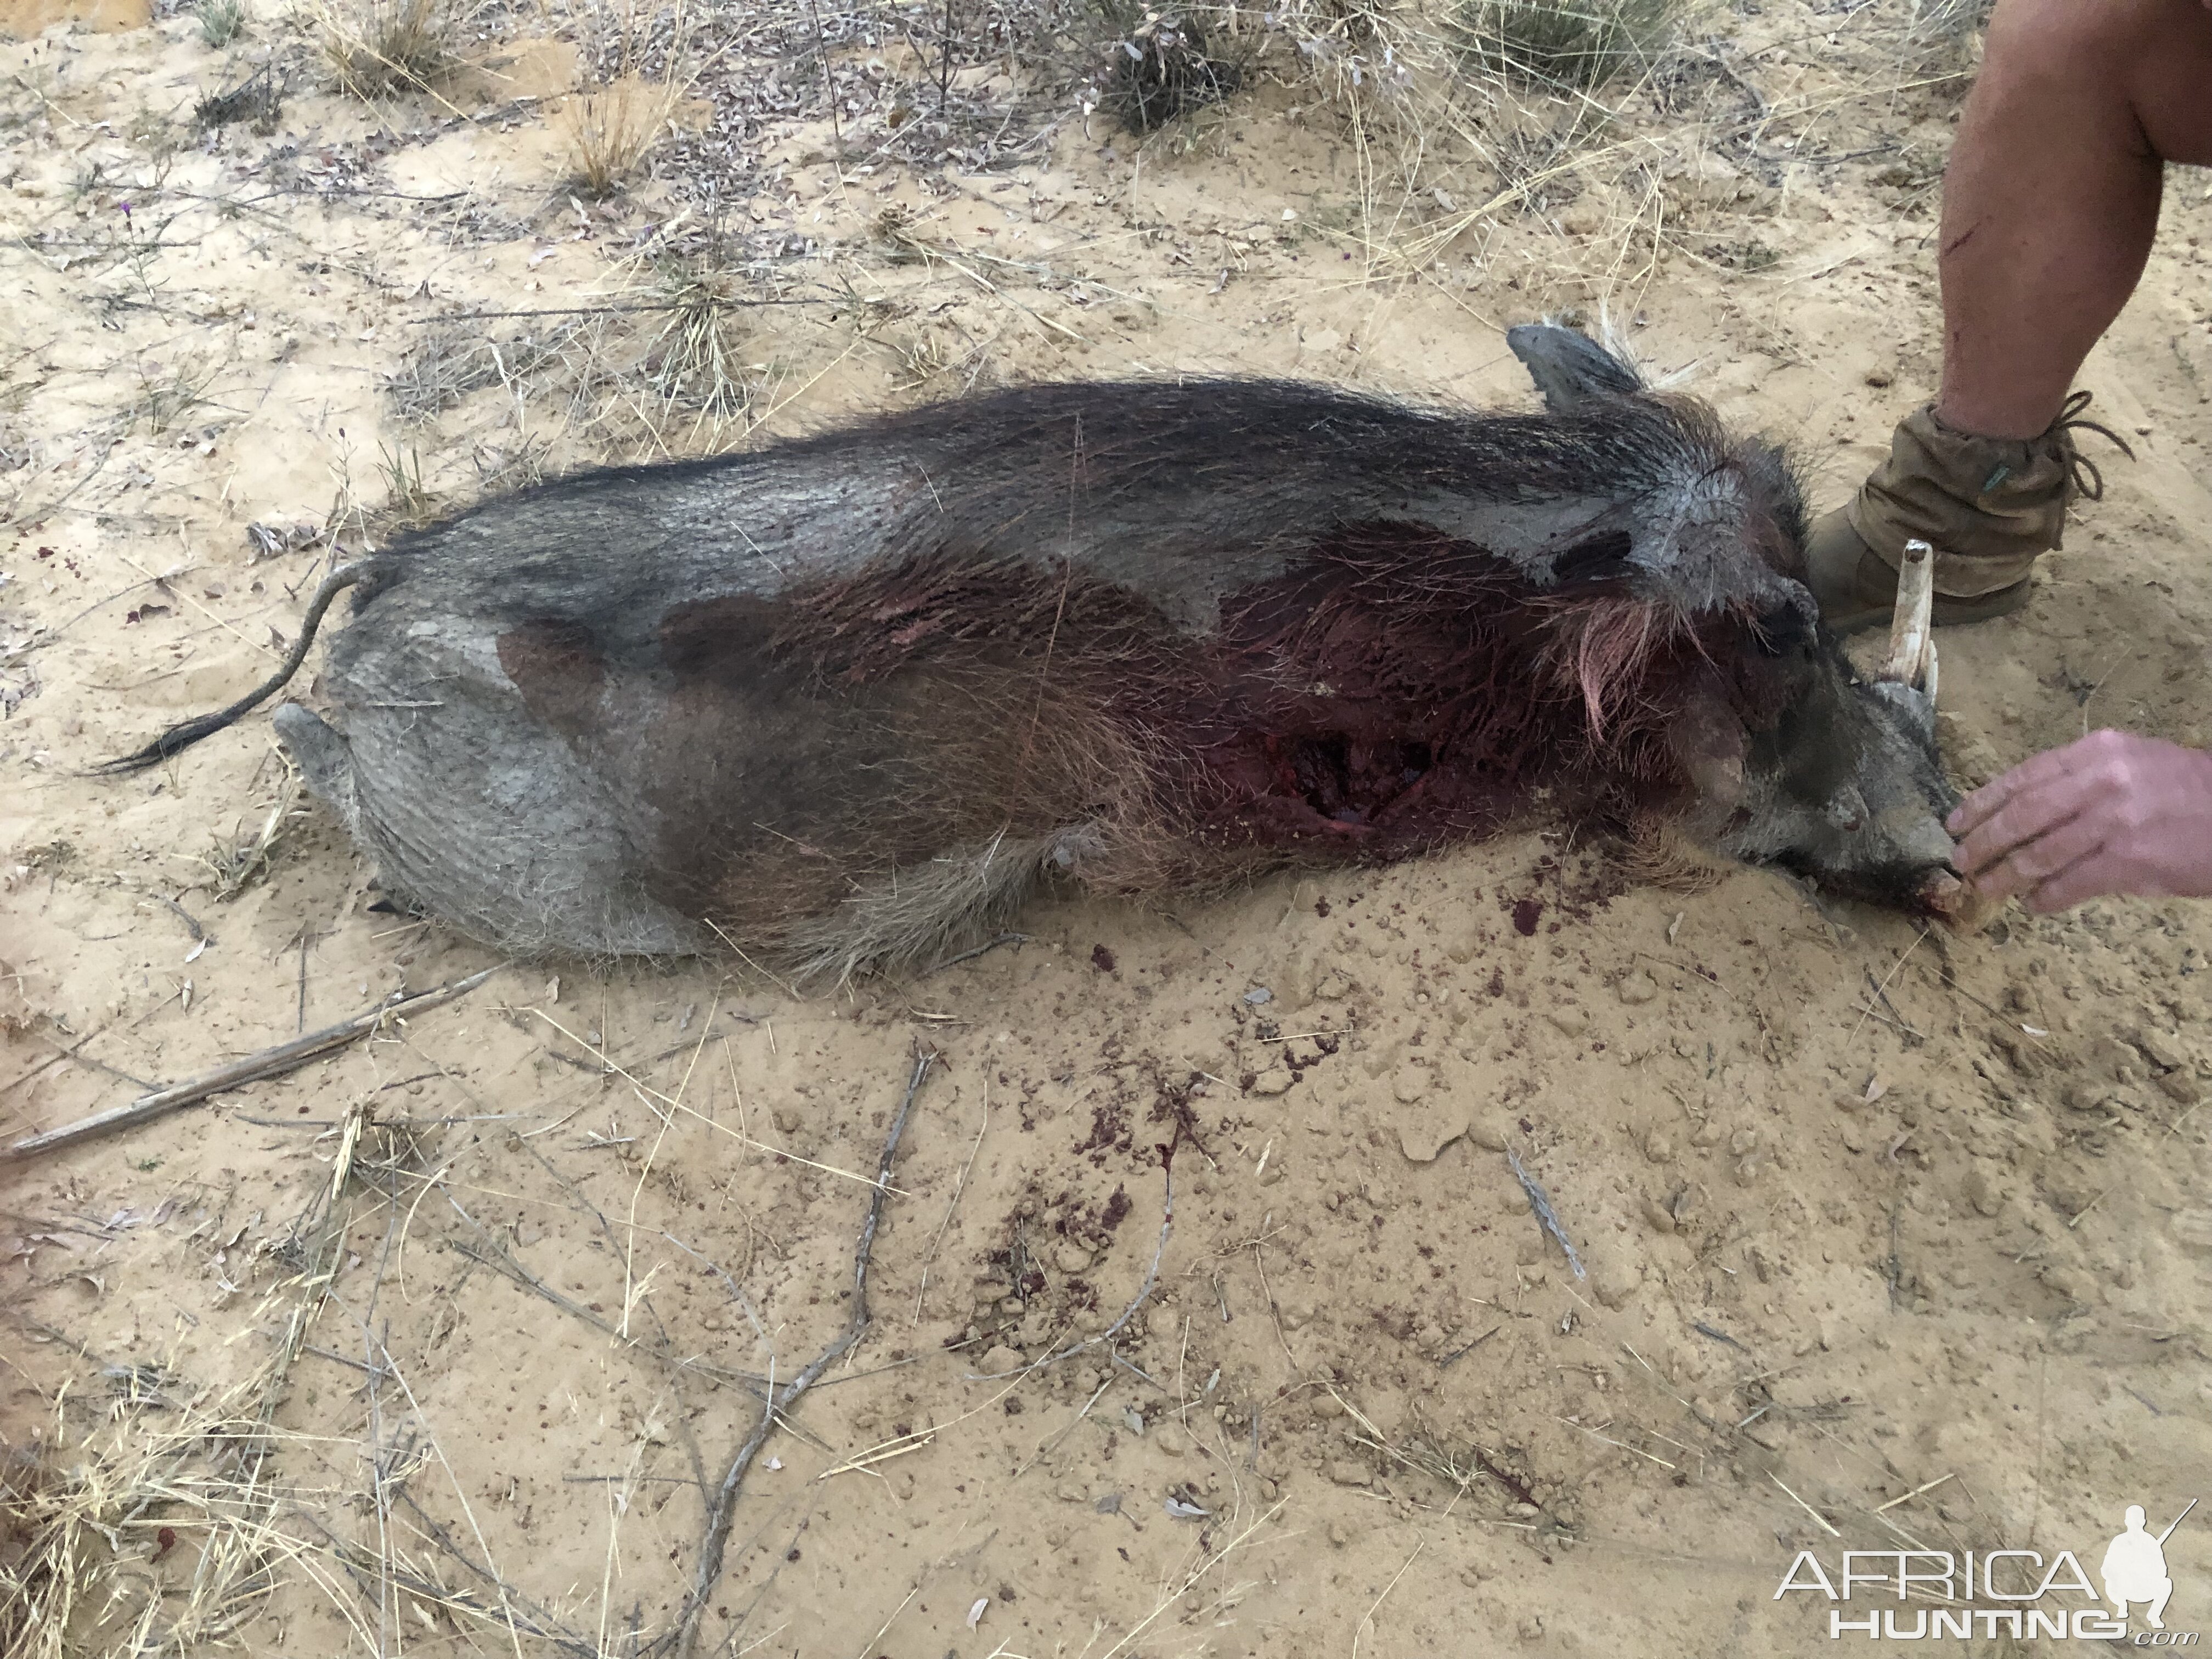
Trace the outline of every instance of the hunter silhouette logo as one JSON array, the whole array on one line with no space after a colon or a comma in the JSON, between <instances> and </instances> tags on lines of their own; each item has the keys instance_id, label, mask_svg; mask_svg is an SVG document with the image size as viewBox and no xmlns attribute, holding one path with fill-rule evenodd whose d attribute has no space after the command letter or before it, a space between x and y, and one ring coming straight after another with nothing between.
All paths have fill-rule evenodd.
<instances>
[{"instance_id":1,"label":"hunter silhouette logo","mask_svg":"<svg viewBox=\"0 0 2212 1659\"><path fill-rule=\"evenodd\" d=\"M2130 1602L2148 1603L2145 1620L2154 1632L2164 1630L2163 1614L2174 1587L2165 1564L2163 1546L2197 1501L2192 1498L2179 1516L2154 1538L2146 1531L2144 1508L2130 1504L2124 1513L2124 1530L2108 1545L2100 1570L2107 1596L2120 1620L2127 1619Z\"/></svg>"},{"instance_id":2,"label":"hunter silhouette logo","mask_svg":"<svg viewBox=\"0 0 2212 1659\"><path fill-rule=\"evenodd\" d=\"M1924 1549L1845 1551L1833 1574L1812 1550L1799 1551L1773 1595L1777 1601L1793 1592L1809 1592L1830 1601L1827 1633L1832 1640L1849 1635L1903 1640L2007 1634L2016 1640L2039 1637L2110 1641L2142 1648L2194 1647L2197 1632L2167 1631L2164 1618L2175 1587L2165 1556L2165 1545L2197 1504L2193 1498L2161 1531L2151 1533L2143 1505L2130 1505L2099 1563L2102 1596L2075 1552L2004 1548L1957 1553ZM1844 1604L1884 1600L1897 1606L1846 1609ZM2138 1609L2148 1629L2130 1632L2130 1608Z\"/></svg>"}]
</instances>

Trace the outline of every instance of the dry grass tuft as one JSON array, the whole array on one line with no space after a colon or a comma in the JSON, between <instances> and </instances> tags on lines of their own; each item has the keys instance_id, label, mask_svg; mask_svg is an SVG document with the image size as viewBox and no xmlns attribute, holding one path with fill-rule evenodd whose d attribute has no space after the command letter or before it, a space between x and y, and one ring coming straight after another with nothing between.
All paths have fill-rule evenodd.
<instances>
[{"instance_id":1,"label":"dry grass tuft","mask_svg":"<svg viewBox=\"0 0 2212 1659\"><path fill-rule=\"evenodd\" d=\"M265 1477L274 1440L256 1407L264 1378L204 1408L183 1403L158 1368L109 1369L104 1419L70 1438L66 1468L57 1452L17 1460L0 1480L0 1534L7 1542L0 1574L0 1650L22 1659L59 1659L91 1651L154 1655L205 1652L227 1642L257 1613L276 1583L276 1568L296 1547L274 1528L276 1495Z\"/></svg>"},{"instance_id":2,"label":"dry grass tuft","mask_svg":"<svg viewBox=\"0 0 2212 1659\"><path fill-rule=\"evenodd\" d=\"M283 104L283 86L270 64L265 64L240 86L202 98L194 107L192 123L200 129L217 128L241 121L252 121L254 131L265 135L274 133Z\"/></svg>"},{"instance_id":3,"label":"dry grass tuft","mask_svg":"<svg viewBox=\"0 0 2212 1659\"><path fill-rule=\"evenodd\" d=\"M69 1577L63 1560L47 1546L47 1521L65 1502L70 1480L45 1447L35 1443L26 1448L0 1447L0 1651L13 1655L31 1653L41 1611L56 1606L64 1597Z\"/></svg>"},{"instance_id":4,"label":"dry grass tuft","mask_svg":"<svg viewBox=\"0 0 2212 1659\"><path fill-rule=\"evenodd\" d=\"M299 1271L273 1288L262 1305L274 1343L270 1356L228 1388L198 1387L162 1359L108 1364L61 1331L21 1326L96 1364L99 1388L64 1386L52 1396L52 1435L40 1446L0 1449L0 1650L13 1659L72 1659L78 1654L187 1655L234 1646L289 1568L316 1578L301 1544L282 1528L276 1465L283 1436L273 1423L294 1364L327 1296L343 1231L331 1211L351 1177L357 1131L342 1140L330 1181L297 1224L288 1256Z\"/></svg>"},{"instance_id":5,"label":"dry grass tuft","mask_svg":"<svg viewBox=\"0 0 2212 1659\"><path fill-rule=\"evenodd\" d=\"M1185 15L1150 11L1112 49L1114 67L1105 100L1108 108L1134 132L1150 132L1182 116L1232 94L1242 82L1243 71L1236 63L1210 54L1207 32L1199 21Z\"/></svg>"},{"instance_id":6,"label":"dry grass tuft","mask_svg":"<svg viewBox=\"0 0 2212 1659\"><path fill-rule=\"evenodd\" d=\"M1994 5L1994 0L1913 0L1907 31L1908 38L1917 42L1930 45L1961 42L1985 26Z\"/></svg>"},{"instance_id":7,"label":"dry grass tuft","mask_svg":"<svg viewBox=\"0 0 2212 1659\"><path fill-rule=\"evenodd\" d=\"M379 469L387 485L387 501L380 517L386 522L415 530L428 524L437 516L437 501L422 479L421 451L412 447L395 447L379 442Z\"/></svg>"},{"instance_id":8,"label":"dry grass tuft","mask_svg":"<svg viewBox=\"0 0 2212 1659\"><path fill-rule=\"evenodd\" d=\"M675 86L625 74L573 100L561 113L561 126L567 144L571 188L587 199L602 200L612 195L635 173L665 129L678 94Z\"/></svg>"},{"instance_id":9,"label":"dry grass tuft","mask_svg":"<svg viewBox=\"0 0 2212 1659\"><path fill-rule=\"evenodd\" d=\"M197 14L203 41L210 49L220 50L228 46L246 32L247 15L243 0L201 0Z\"/></svg>"},{"instance_id":10,"label":"dry grass tuft","mask_svg":"<svg viewBox=\"0 0 2212 1659\"><path fill-rule=\"evenodd\" d=\"M1601 87L1627 70L1649 65L1672 40L1685 5L1682 0L1464 0L1453 17L1454 28L1474 61L1486 70L1526 84L1559 91Z\"/></svg>"},{"instance_id":11,"label":"dry grass tuft","mask_svg":"<svg viewBox=\"0 0 2212 1659\"><path fill-rule=\"evenodd\" d=\"M157 436L171 432L190 412L209 403L207 394L221 372L221 366L205 356L181 356L174 364L161 365L142 359L132 365L139 383L138 393L127 411L136 420L143 422L149 433Z\"/></svg>"},{"instance_id":12,"label":"dry grass tuft","mask_svg":"<svg viewBox=\"0 0 2212 1659\"><path fill-rule=\"evenodd\" d=\"M305 787L297 769L283 749L273 744L260 769L257 769L252 787L258 787L273 759L276 773L273 796L257 830L247 834L241 821L227 841L218 841L212 855L202 859L210 871L210 889L219 900L231 900L270 871L277 843L304 805Z\"/></svg>"},{"instance_id":13,"label":"dry grass tuft","mask_svg":"<svg viewBox=\"0 0 2212 1659\"><path fill-rule=\"evenodd\" d=\"M1290 0L1267 14L1272 25L1291 41L1297 55L1299 78L1319 91L1324 100L1364 125L1389 116L1421 122L1417 109L1423 88L1449 73L1451 52L1425 8L1404 0Z\"/></svg>"},{"instance_id":14,"label":"dry grass tuft","mask_svg":"<svg viewBox=\"0 0 2212 1659\"><path fill-rule=\"evenodd\" d=\"M341 90L366 100L430 88L459 66L455 44L465 18L450 0L310 0L309 15L333 79Z\"/></svg>"},{"instance_id":15,"label":"dry grass tuft","mask_svg":"<svg viewBox=\"0 0 2212 1659\"><path fill-rule=\"evenodd\" d=\"M750 402L751 392L737 351L743 332L740 323L750 295L742 273L732 270L711 252L694 256L665 255L649 261L642 288L654 307L665 310L665 321L647 344L645 360L647 381L666 409L687 408L712 421L742 416Z\"/></svg>"},{"instance_id":16,"label":"dry grass tuft","mask_svg":"<svg viewBox=\"0 0 2212 1659\"><path fill-rule=\"evenodd\" d=\"M394 416L405 424L419 424L455 407L479 391L499 385L514 392L561 363L586 331L587 319L554 317L536 326L496 337L478 326L456 325L430 329L384 380L383 390Z\"/></svg>"}]
</instances>

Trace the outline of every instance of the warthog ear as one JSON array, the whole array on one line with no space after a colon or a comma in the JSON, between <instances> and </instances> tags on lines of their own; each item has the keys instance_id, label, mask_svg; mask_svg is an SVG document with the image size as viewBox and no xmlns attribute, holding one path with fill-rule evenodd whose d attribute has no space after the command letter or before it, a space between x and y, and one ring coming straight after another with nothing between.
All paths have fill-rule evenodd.
<instances>
[{"instance_id":1,"label":"warthog ear","mask_svg":"<svg viewBox=\"0 0 2212 1659\"><path fill-rule=\"evenodd\" d=\"M1592 398L1631 396L1644 391L1643 382L1632 369L1583 334L1555 324L1519 325L1506 331L1509 347L1523 364L1552 413L1563 413Z\"/></svg>"}]
</instances>

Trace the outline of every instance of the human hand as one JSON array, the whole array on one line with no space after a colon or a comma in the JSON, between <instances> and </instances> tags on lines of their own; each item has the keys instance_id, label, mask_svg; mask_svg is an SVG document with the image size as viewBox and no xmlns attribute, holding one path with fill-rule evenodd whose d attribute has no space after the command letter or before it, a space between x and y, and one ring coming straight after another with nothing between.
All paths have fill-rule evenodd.
<instances>
[{"instance_id":1,"label":"human hand","mask_svg":"<svg viewBox=\"0 0 2212 1659\"><path fill-rule=\"evenodd\" d=\"M2033 913L2057 912L2099 896L2199 896L2212 895L2212 754L2151 738L2102 729L2064 747L2038 755L1975 792L1950 816L1946 827L1962 842L1955 862L1978 894L1996 903L2016 893Z\"/></svg>"}]
</instances>

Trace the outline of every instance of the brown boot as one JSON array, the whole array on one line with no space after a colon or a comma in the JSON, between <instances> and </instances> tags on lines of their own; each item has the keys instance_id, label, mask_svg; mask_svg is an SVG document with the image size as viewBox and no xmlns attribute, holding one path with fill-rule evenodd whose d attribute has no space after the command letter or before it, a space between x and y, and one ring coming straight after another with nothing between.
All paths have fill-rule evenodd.
<instances>
[{"instance_id":1,"label":"brown boot","mask_svg":"<svg viewBox=\"0 0 2212 1659\"><path fill-rule=\"evenodd\" d=\"M1933 622L1940 627L1981 621L2020 609L2029 595L2033 562L2043 551L2059 549L2066 509L2078 495L2100 500L2104 483L2095 465L2075 451L2071 431L2085 428L2103 434L2132 458L2130 447L2109 428L2080 417L2091 395L2080 391L2069 397L2057 420L2039 437L2027 441L1995 439L1957 432L1939 422L1929 405L1898 425L1889 456L1849 502L1817 520L1808 537L1808 581L1830 629L1845 634L1889 620L1904 543L1917 537L1936 549Z\"/></svg>"}]
</instances>

